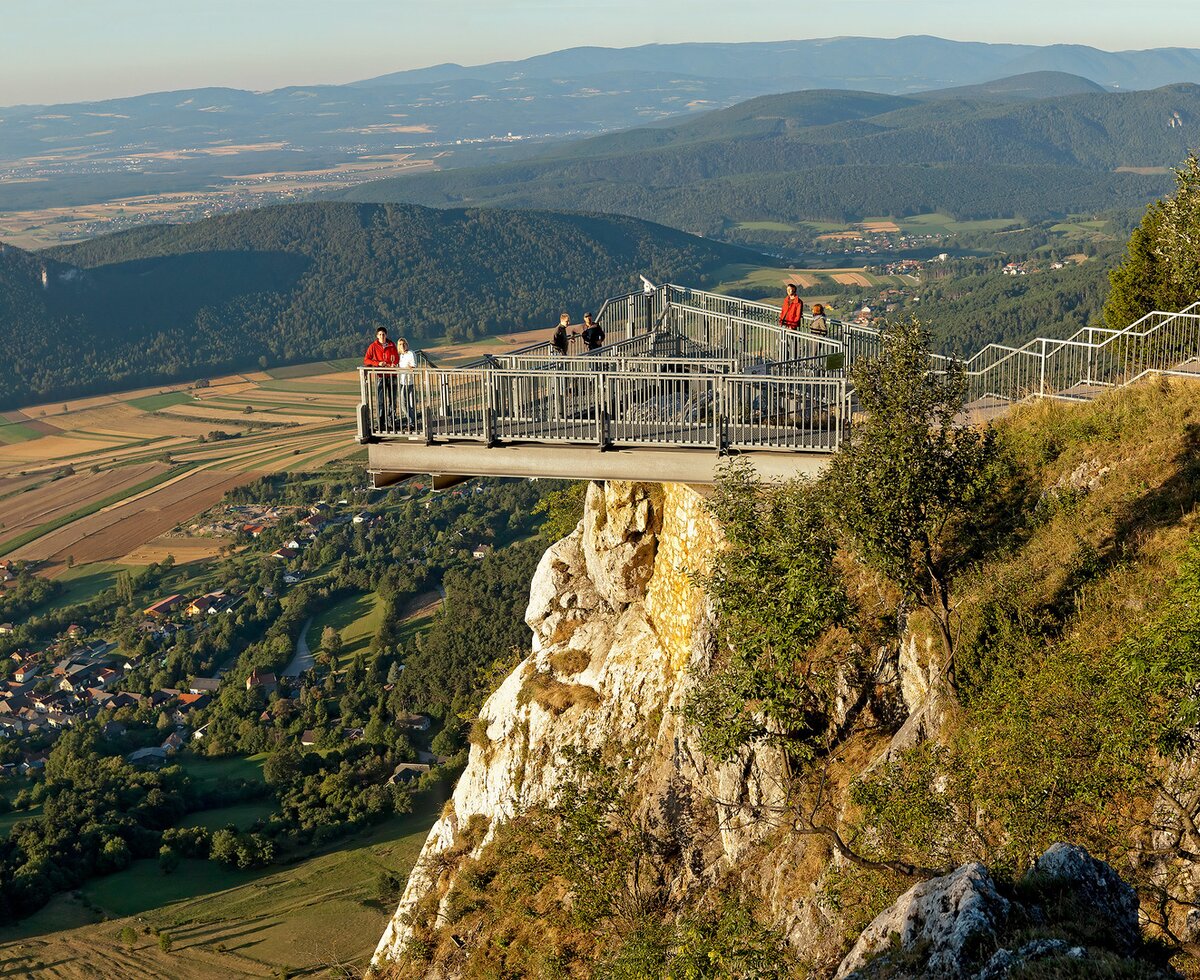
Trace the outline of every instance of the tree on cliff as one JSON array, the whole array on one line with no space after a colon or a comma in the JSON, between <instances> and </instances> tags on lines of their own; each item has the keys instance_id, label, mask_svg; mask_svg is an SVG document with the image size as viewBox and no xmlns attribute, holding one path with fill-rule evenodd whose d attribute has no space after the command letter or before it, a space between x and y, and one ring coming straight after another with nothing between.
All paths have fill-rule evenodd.
<instances>
[{"instance_id":1,"label":"tree on cliff","mask_svg":"<svg viewBox=\"0 0 1200 980\"><path fill-rule=\"evenodd\" d=\"M983 430L960 422L967 391L964 375L954 366L943 372L932 372L928 335L918 318L910 318L890 324L885 331L881 356L856 363L851 375L863 415L850 440L833 459L827 478L828 513L863 562L893 582L904 594L931 614L943 647L945 670L952 667L955 644L955 612L950 589L955 575L980 555L980 546L993 535L997 493L999 450L990 427Z\"/></svg>"},{"instance_id":2,"label":"tree on cliff","mask_svg":"<svg viewBox=\"0 0 1200 980\"><path fill-rule=\"evenodd\" d=\"M1175 170L1177 189L1174 195L1151 205L1130 238L1124 262L1109 273L1111 289L1104 311L1106 324L1112 329L1121 329L1152 310L1177 311L1200 299L1200 161L1194 151L1180 169Z\"/></svg>"}]
</instances>

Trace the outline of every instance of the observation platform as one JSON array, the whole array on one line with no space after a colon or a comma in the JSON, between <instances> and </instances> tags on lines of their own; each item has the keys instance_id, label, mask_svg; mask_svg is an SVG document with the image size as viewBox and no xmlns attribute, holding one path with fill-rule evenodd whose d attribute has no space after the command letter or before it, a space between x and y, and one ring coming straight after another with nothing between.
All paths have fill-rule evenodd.
<instances>
[{"instance_id":1,"label":"observation platform","mask_svg":"<svg viewBox=\"0 0 1200 980\"><path fill-rule=\"evenodd\" d=\"M817 474L849 436L854 400L847 373L859 359L878 356L884 339L870 326L834 319L815 327L809 315L798 331L778 326L778 307L669 284L604 301L596 318L606 334L604 347L586 352L578 335L572 335L566 355L555 351L548 341L453 368L441 368L420 352L416 371L361 367L357 439L367 446L373 485L387 487L415 475L429 474L438 490L476 476L714 483L723 465L736 458L748 460L764 479ZM1200 364L1200 302L1177 313L1152 312L1121 331L1087 328L1066 339L1037 338L1020 347L991 344L967 360L934 355L930 370L961 372L968 388L967 419L985 420L1028 398L1087 399L1150 374L1196 377Z\"/></svg>"},{"instance_id":2,"label":"observation platform","mask_svg":"<svg viewBox=\"0 0 1200 980\"><path fill-rule=\"evenodd\" d=\"M816 474L845 439L849 420L845 367L856 357L879 347L876 331L836 321L814 330L809 320L801 331L779 328L777 307L671 285L606 300L596 318L606 334L604 347L586 352L578 336L572 336L565 356L545 342L448 370L423 357L415 371L362 367L357 438L367 446L374 486L387 486L417 474L430 474L438 489L474 476L647 480L699 484L713 484L722 465L735 457L748 460L765 479Z\"/></svg>"}]
</instances>

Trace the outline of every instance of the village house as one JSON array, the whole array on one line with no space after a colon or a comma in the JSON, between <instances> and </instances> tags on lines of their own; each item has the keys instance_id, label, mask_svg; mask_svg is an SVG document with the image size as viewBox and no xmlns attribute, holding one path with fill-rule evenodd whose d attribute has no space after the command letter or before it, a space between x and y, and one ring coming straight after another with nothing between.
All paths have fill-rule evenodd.
<instances>
[{"instance_id":1,"label":"village house","mask_svg":"<svg viewBox=\"0 0 1200 980\"><path fill-rule=\"evenodd\" d=\"M194 694L214 694L218 692L220 687L220 679L213 677L197 677L192 679L189 685L189 693Z\"/></svg>"},{"instance_id":2,"label":"village house","mask_svg":"<svg viewBox=\"0 0 1200 980\"><path fill-rule=\"evenodd\" d=\"M167 751L161 747L146 747L135 751L126 756L126 761L133 765L149 768L156 768L162 766L167 760Z\"/></svg>"},{"instance_id":3,"label":"village house","mask_svg":"<svg viewBox=\"0 0 1200 980\"><path fill-rule=\"evenodd\" d=\"M289 561L299 556L299 550L285 546L273 552L270 557L278 560Z\"/></svg>"},{"instance_id":4,"label":"village house","mask_svg":"<svg viewBox=\"0 0 1200 980\"><path fill-rule=\"evenodd\" d=\"M41 667L36 661L30 660L26 660L19 665L13 675L13 679L19 683L25 683L33 679L39 674Z\"/></svg>"},{"instance_id":5,"label":"village house","mask_svg":"<svg viewBox=\"0 0 1200 980\"><path fill-rule=\"evenodd\" d=\"M188 605L185 611L187 615L195 617L207 614L223 599L225 595L224 591L218 591L205 594L191 601Z\"/></svg>"},{"instance_id":6,"label":"village house","mask_svg":"<svg viewBox=\"0 0 1200 980\"><path fill-rule=\"evenodd\" d=\"M396 722L398 726L419 731L426 731L430 728L431 720L428 716L420 714L402 714L397 717Z\"/></svg>"},{"instance_id":7,"label":"village house","mask_svg":"<svg viewBox=\"0 0 1200 980\"><path fill-rule=\"evenodd\" d=\"M476 545L472 552L472 557L477 560L481 560L487 557L492 552L492 546L488 544L480 544Z\"/></svg>"},{"instance_id":8,"label":"village house","mask_svg":"<svg viewBox=\"0 0 1200 980\"><path fill-rule=\"evenodd\" d=\"M389 784L406 784L416 780L430 771L431 767L426 763L399 763L395 768L393 774L389 780Z\"/></svg>"},{"instance_id":9,"label":"village house","mask_svg":"<svg viewBox=\"0 0 1200 980\"><path fill-rule=\"evenodd\" d=\"M259 687L268 696L276 691L278 687L276 675L272 672L261 672L258 668L254 668L248 677L246 683L246 690L249 691Z\"/></svg>"}]
</instances>

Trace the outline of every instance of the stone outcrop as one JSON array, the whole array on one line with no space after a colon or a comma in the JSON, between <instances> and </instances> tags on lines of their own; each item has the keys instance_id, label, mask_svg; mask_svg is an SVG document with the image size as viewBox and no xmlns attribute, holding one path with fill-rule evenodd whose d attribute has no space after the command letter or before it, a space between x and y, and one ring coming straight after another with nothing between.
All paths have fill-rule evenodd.
<instances>
[{"instance_id":1,"label":"stone outcrop","mask_svg":"<svg viewBox=\"0 0 1200 980\"><path fill-rule=\"evenodd\" d=\"M1010 902L1000 895L988 870L977 862L963 866L945 876L917 884L902 895L893 906L881 913L863 932L838 969L835 980L856 976L868 961L891 946L893 936L897 936L901 949L927 948L929 952L923 968L926 975L941 977L965 977L970 975L972 959L980 947L994 944L1009 918Z\"/></svg>"},{"instance_id":2,"label":"stone outcrop","mask_svg":"<svg viewBox=\"0 0 1200 980\"><path fill-rule=\"evenodd\" d=\"M637 740L643 746L641 779L647 796L687 793L701 786L710 796L761 804L770 796L772 781L759 775L764 761L749 757L728 766L714 766L701 753L692 751L673 711L689 684L688 664L703 664L709 650L709 622L703 595L694 583L722 543L701 495L685 486L612 482L589 486L583 521L572 534L547 549L531 584L526 620L532 632L532 652L485 703L474 729L468 764L443 815L433 827L375 956L378 964L399 951L412 933L407 922L418 902L432 895L445 899L457 866L446 854L478 854L498 826L533 805L554 803L567 770L563 751ZM697 868L711 867L769 828L763 821L733 819L690 857Z\"/></svg>"},{"instance_id":3,"label":"stone outcrop","mask_svg":"<svg viewBox=\"0 0 1200 980\"><path fill-rule=\"evenodd\" d=\"M1055 965L1105 956L1110 970L1113 958L1138 959L1142 952L1136 892L1109 866L1075 845L1057 843L1040 856L1011 897L1003 896L986 868L977 863L967 864L944 876L914 885L868 926L839 967L834 980L868 980L872 977L1000 980L1023 973L1026 964L1041 963L1044 976L1054 975ZM1139 962L1137 976L1175 976L1167 968ZM1031 925L1045 935L1034 939L1019 938ZM1079 935L1087 935L1091 943L1079 941ZM1092 971L1071 971L1073 977Z\"/></svg>"}]
</instances>

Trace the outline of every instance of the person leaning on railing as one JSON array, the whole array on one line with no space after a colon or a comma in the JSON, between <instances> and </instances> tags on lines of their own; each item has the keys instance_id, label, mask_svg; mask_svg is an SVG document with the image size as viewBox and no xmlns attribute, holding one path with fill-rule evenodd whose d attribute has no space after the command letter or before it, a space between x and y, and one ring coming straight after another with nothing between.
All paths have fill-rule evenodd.
<instances>
[{"instance_id":1,"label":"person leaning on railing","mask_svg":"<svg viewBox=\"0 0 1200 980\"><path fill-rule=\"evenodd\" d=\"M828 327L824 307L822 303L815 303L812 311L811 332L820 336L826 336L828 332Z\"/></svg>"},{"instance_id":2,"label":"person leaning on railing","mask_svg":"<svg viewBox=\"0 0 1200 980\"><path fill-rule=\"evenodd\" d=\"M560 320L555 330L551 340L551 345L556 353L561 356L567 355L569 342L568 333L568 328L570 324L570 314L565 312L560 315Z\"/></svg>"},{"instance_id":3,"label":"person leaning on railing","mask_svg":"<svg viewBox=\"0 0 1200 980\"><path fill-rule=\"evenodd\" d=\"M414 415L414 372L416 364L414 354L410 349L406 339L400 338L397 343L398 356L397 360L400 402L404 412L403 430L412 430L415 424Z\"/></svg>"},{"instance_id":4,"label":"person leaning on railing","mask_svg":"<svg viewBox=\"0 0 1200 980\"><path fill-rule=\"evenodd\" d=\"M397 379L394 373L379 371L374 373L374 382L376 418L380 431L392 431L395 426L395 411L397 399ZM399 363L399 355L396 345L389 339L387 329L380 326L376 332L376 339L370 344L365 353L363 362L364 366L375 368L394 367Z\"/></svg>"}]
</instances>

